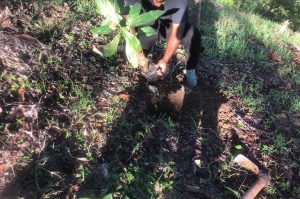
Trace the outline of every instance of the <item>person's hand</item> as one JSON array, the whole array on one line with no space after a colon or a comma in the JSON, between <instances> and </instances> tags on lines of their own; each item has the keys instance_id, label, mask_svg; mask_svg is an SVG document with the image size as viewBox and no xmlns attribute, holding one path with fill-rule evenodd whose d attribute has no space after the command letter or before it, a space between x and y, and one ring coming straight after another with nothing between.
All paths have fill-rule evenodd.
<instances>
[{"instance_id":1,"label":"person's hand","mask_svg":"<svg viewBox=\"0 0 300 199\"><path fill-rule=\"evenodd\" d=\"M162 78L166 75L167 75L169 71L169 67L168 64L165 60L161 59L162 60L159 60L157 64L154 66L160 69L157 70L157 75L161 78Z\"/></svg>"}]
</instances>

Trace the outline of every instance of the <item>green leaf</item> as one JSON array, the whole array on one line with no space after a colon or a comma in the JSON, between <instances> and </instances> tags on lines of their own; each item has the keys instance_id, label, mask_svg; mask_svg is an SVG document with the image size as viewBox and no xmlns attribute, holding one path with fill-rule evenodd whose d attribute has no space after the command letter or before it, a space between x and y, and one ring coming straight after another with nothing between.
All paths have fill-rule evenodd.
<instances>
[{"instance_id":1,"label":"green leaf","mask_svg":"<svg viewBox=\"0 0 300 199\"><path fill-rule=\"evenodd\" d=\"M129 21L129 26L131 27L135 27L143 25L151 22L155 20L160 17L160 16L164 14L164 11L160 10L152 10L154 11L150 11L146 13L140 15L136 18L131 21Z\"/></svg>"},{"instance_id":2,"label":"green leaf","mask_svg":"<svg viewBox=\"0 0 300 199\"><path fill-rule=\"evenodd\" d=\"M115 0L114 2L114 6L116 10L116 12L121 13L121 12L124 7L124 1L122 0Z\"/></svg>"},{"instance_id":3,"label":"green leaf","mask_svg":"<svg viewBox=\"0 0 300 199\"><path fill-rule=\"evenodd\" d=\"M129 23L138 17L141 11L141 4L137 3L136 3L130 8L129 15Z\"/></svg>"},{"instance_id":4,"label":"green leaf","mask_svg":"<svg viewBox=\"0 0 300 199\"><path fill-rule=\"evenodd\" d=\"M115 54L117 50L118 45L120 40L120 32L119 32L110 43L104 46L100 49L99 48L98 54L100 54L100 55L105 57L109 57Z\"/></svg>"},{"instance_id":5,"label":"green leaf","mask_svg":"<svg viewBox=\"0 0 300 199\"><path fill-rule=\"evenodd\" d=\"M105 19L105 21L104 19L100 27L96 27L92 29L91 28L91 33L94 34L98 34L103 35L111 33L113 30L114 29L112 23L109 19Z\"/></svg>"},{"instance_id":6,"label":"green leaf","mask_svg":"<svg viewBox=\"0 0 300 199\"><path fill-rule=\"evenodd\" d=\"M242 146L240 145L235 145L235 147L237 150L241 150L242 148Z\"/></svg>"},{"instance_id":7,"label":"green leaf","mask_svg":"<svg viewBox=\"0 0 300 199\"><path fill-rule=\"evenodd\" d=\"M96 5L96 9L97 13L98 13L109 19L113 22L117 24L119 24L119 22L124 18L119 14L117 13L115 8L113 4L108 0L95 0Z\"/></svg>"},{"instance_id":8,"label":"green leaf","mask_svg":"<svg viewBox=\"0 0 300 199\"><path fill-rule=\"evenodd\" d=\"M105 196L101 199L113 199L113 198L112 194L109 194Z\"/></svg>"},{"instance_id":9,"label":"green leaf","mask_svg":"<svg viewBox=\"0 0 300 199\"><path fill-rule=\"evenodd\" d=\"M151 27L149 26L147 27L143 27L137 32L138 36L143 36L147 37L152 36L158 33Z\"/></svg>"},{"instance_id":10,"label":"green leaf","mask_svg":"<svg viewBox=\"0 0 300 199\"><path fill-rule=\"evenodd\" d=\"M110 33L114 30L112 29L107 25L104 26L96 27L92 29L91 28L91 33L94 34L95 34L103 35L108 34Z\"/></svg>"},{"instance_id":11,"label":"green leaf","mask_svg":"<svg viewBox=\"0 0 300 199\"><path fill-rule=\"evenodd\" d=\"M137 68L138 66L138 56L136 51L127 43L126 42L125 49L126 55L129 62L134 68Z\"/></svg>"},{"instance_id":12,"label":"green leaf","mask_svg":"<svg viewBox=\"0 0 300 199\"><path fill-rule=\"evenodd\" d=\"M128 31L127 32L126 28L122 28L122 32L126 42L127 45L128 43L130 47L137 52L141 51L142 49L140 42L137 37Z\"/></svg>"}]
</instances>

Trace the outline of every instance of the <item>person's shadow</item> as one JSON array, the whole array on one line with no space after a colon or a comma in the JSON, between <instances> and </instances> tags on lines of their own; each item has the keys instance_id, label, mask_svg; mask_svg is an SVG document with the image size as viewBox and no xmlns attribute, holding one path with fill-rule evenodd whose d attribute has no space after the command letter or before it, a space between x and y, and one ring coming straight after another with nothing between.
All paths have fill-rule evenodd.
<instances>
[{"instance_id":1,"label":"person's shadow","mask_svg":"<svg viewBox=\"0 0 300 199\"><path fill-rule=\"evenodd\" d=\"M217 85L218 79L202 61L197 67L200 82L196 88L190 89L185 86L182 72L183 66L178 59L173 59L173 66L176 65L169 77L155 85L159 92L152 92L147 87L145 80L141 80L133 86L133 89L128 91L130 98L124 110L118 119L114 121L101 157L98 161L99 165L107 165L108 177L96 184L92 181L86 184L84 188L100 187L108 193L117 189L130 198L149 198L154 192L158 193L161 190L153 185L153 178L162 181L176 181L173 191L164 193L166 197L172 198L172 193L181 198L222 198L221 188L217 182L217 176L220 165L220 156L224 149L219 133L218 118L220 108L227 100L219 90ZM216 21L218 15L214 15L211 20ZM210 37L215 37L215 32L210 32ZM167 176L165 180L161 176ZM164 169L169 168L168 172ZM133 178L128 179L129 175ZM177 177L169 177L175 175Z\"/></svg>"},{"instance_id":2,"label":"person's shadow","mask_svg":"<svg viewBox=\"0 0 300 199\"><path fill-rule=\"evenodd\" d=\"M141 78L129 88L124 91L130 98L126 100L126 105L122 112L118 112L119 108L117 103L106 115L102 120L106 120L108 124L103 127L105 131L105 144L99 149L93 146L91 152L95 158L91 161L82 162L80 158L86 153L77 146L73 146L73 138L65 142L63 136L58 136L50 142L41 153L53 157L43 168L60 173L66 180L56 186L62 191L56 194L60 197L87 196L91 198L97 198L101 195L114 192L120 197L139 198L153 198L162 193L167 198L171 198L175 195L180 198L222 198L222 189L219 184L217 176L221 161L220 155L224 149L220 136L218 121L221 107L227 100L219 90L217 85L218 77L202 60L197 67L197 72L199 76L199 82L197 87L191 90L183 87L184 83L182 76L182 67L175 67L169 78L157 84L159 95L148 90L146 81ZM7 197L23 195L27 198L38 198L45 194L55 181L53 175L42 173L40 180L35 179L39 158L35 157L30 165L17 175L16 179L5 189ZM75 174L79 164L82 164L82 172L87 174L83 182L79 184ZM211 20L212 26L219 16L215 12L210 16L213 11L202 9L203 13ZM211 29L210 34L210 39L216 41L216 29ZM12 193L15 186L19 186L23 189L17 193ZM119 115L112 121L108 121L112 114ZM103 92L106 88L101 87L94 94ZM180 60L174 60L174 66ZM135 78L133 73L129 78ZM28 180L28 186L23 185ZM99 102L99 109L103 108ZM108 96L106 100L112 100Z\"/></svg>"}]
</instances>

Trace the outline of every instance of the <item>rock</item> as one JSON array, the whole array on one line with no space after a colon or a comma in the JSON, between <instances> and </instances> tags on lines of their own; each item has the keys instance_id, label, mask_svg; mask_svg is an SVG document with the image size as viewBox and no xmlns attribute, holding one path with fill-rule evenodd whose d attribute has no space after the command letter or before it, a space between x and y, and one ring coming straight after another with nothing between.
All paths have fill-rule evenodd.
<instances>
[{"instance_id":1,"label":"rock","mask_svg":"<svg viewBox=\"0 0 300 199\"><path fill-rule=\"evenodd\" d=\"M199 159L195 159L194 162L195 165L200 168L201 166L201 160Z\"/></svg>"}]
</instances>

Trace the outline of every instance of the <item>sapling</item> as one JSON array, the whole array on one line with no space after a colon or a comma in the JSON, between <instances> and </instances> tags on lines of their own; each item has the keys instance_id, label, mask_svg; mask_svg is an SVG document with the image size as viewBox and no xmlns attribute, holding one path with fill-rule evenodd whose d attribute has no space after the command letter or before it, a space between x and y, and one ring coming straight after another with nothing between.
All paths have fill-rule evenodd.
<instances>
[{"instance_id":1,"label":"sapling","mask_svg":"<svg viewBox=\"0 0 300 199\"><path fill-rule=\"evenodd\" d=\"M97 13L101 15L105 18L100 26L92 29L91 32L93 34L103 35L114 34L113 39L107 44L98 49L94 47L94 51L104 57L109 57L115 54L121 39L125 39L125 50L127 59L130 64L134 67L138 67L138 52L142 51L141 45L137 37L140 36L151 36L157 33L152 27L148 26L143 26L157 19L162 16L164 12L160 10L156 10L147 12L141 14L141 4L137 3L129 7L124 5L124 0L114 0L113 3L109 0L96 0L96 9ZM131 33L130 29L138 27L140 28L137 32L137 35Z\"/></svg>"}]
</instances>

